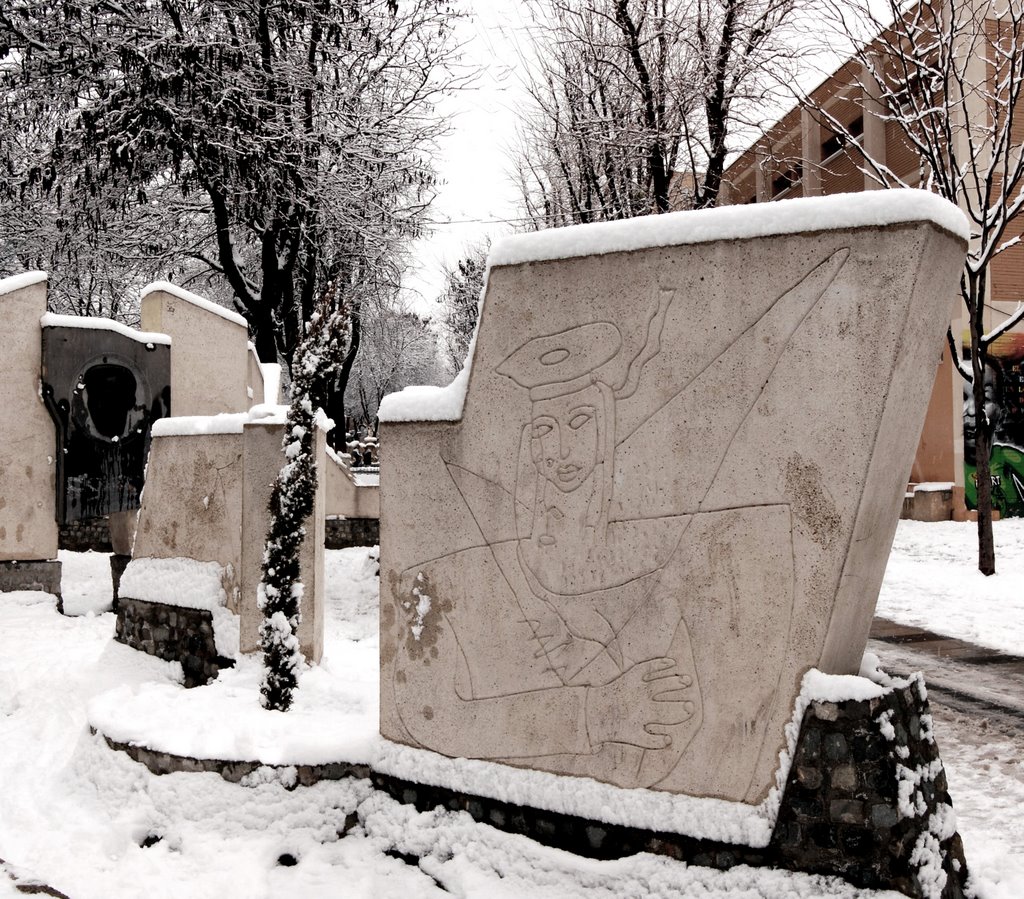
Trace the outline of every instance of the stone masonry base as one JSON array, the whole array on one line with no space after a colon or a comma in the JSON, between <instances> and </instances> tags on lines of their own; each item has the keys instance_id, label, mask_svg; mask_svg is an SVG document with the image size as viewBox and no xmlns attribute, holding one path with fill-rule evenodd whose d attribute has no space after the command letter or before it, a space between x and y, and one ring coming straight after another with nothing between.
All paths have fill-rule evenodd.
<instances>
[{"instance_id":1,"label":"stone masonry base","mask_svg":"<svg viewBox=\"0 0 1024 899\"><path fill-rule=\"evenodd\" d=\"M671 833L621 826L507 803L450 789L404 781L359 765L297 766L291 776L296 786L345 777L369 777L377 789L424 812L438 807L467 812L476 820L584 856L607 859L648 852L722 870L742 863L838 876L860 887L897 890L911 897L963 898L967 872L961 841L955 830L945 776L931 729L931 720L922 678L918 674L905 686L892 688L880 699L836 703L814 702L807 708L770 844L763 848L721 843ZM260 762L232 762L186 758L106 739L111 748L126 752L157 775L177 771L216 771L234 783L262 766Z\"/></svg>"},{"instance_id":2,"label":"stone masonry base","mask_svg":"<svg viewBox=\"0 0 1024 899\"><path fill-rule=\"evenodd\" d=\"M62 564L57 560L34 561L0 561L0 592L25 591L43 591L58 597L58 607L60 607Z\"/></svg>"},{"instance_id":3,"label":"stone masonry base","mask_svg":"<svg viewBox=\"0 0 1024 899\"><path fill-rule=\"evenodd\" d=\"M107 517L97 517L77 520L73 522L59 525L59 548L79 552L90 551L108 553L112 551L110 529Z\"/></svg>"},{"instance_id":4,"label":"stone masonry base","mask_svg":"<svg viewBox=\"0 0 1024 899\"><path fill-rule=\"evenodd\" d=\"M202 686L216 677L220 669L233 666L233 661L219 656L216 650L211 612L121 597L116 606L115 639L129 646L168 661L177 661L182 664L185 687Z\"/></svg>"},{"instance_id":5,"label":"stone masonry base","mask_svg":"<svg viewBox=\"0 0 1024 899\"><path fill-rule=\"evenodd\" d=\"M328 517L325 522L325 547L329 549L339 549L360 546L372 546L379 545L380 539L379 520L370 518L356 518Z\"/></svg>"}]
</instances>

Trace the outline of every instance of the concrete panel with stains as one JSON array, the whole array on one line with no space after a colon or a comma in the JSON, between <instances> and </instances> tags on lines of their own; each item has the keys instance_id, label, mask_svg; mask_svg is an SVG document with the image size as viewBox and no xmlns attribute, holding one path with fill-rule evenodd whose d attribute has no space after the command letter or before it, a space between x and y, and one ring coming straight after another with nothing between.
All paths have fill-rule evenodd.
<instances>
[{"instance_id":1,"label":"concrete panel with stains","mask_svg":"<svg viewBox=\"0 0 1024 899\"><path fill-rule=\"evenodd\" d=\"M480 758L638 787L758 804L772 787L802 675L813 666L835 674L858 670L955 293L966 244L942 216L775 233L769 209L760 237L686 238L686 219L674 226L683 238L627 249L492 264L461 419L430 422L381 410L381 732L387 738L457 757ZM572 247L572 229L560 229L562 245ZM894 207L913 198L883 198Z\"/></svg>"}]
</instances>

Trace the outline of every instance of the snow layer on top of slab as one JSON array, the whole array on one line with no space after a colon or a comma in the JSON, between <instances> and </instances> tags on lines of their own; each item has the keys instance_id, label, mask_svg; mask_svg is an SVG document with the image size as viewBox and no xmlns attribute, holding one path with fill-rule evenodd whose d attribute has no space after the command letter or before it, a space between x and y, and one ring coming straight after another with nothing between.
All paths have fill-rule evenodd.
<instances>
[{"instance_id":1,"label":"snow layer on top of slab","mask_svg":"<svg viewBox=\"0 0 1024 899\"><path fill-rule=\"evenodd\" d=\"M183 416L164 418L154 423L151 433L153 437L213 435L222 434L242 434L245 424L256 423L264 425L285 425L289 406L270 403L252 405L247 412L229 413L221 413L209 416ZM329 431L335 424L322 411L318 410L314 417L314 423L320 430Z\"/></svg>"},{"instance_id":2,"label":"snow layer on top of slab","mask_svg":"<svg viewBox=\"0 0 1024 899\"><path fill-rule=\"evenodd\" d=\"M210 435L217 434L241 434L245 423L251 419L248 412L241 413L222 413L211 416L179 416L160 419L154 423L151 432L153 437Z\"/></svg>"},{"instance_id":3,"label":"snow layer on top of slab","mask_svg":"<svg viewBox=\"0 0 1024 899\"><path fill-rule=\"evenodd\" d=\"M0 295L4 295L40 283L46 282L48 277L47 273L42 271L30 271L0 279Z\"/></svg>"},{"instance_id":4,"label":"snow layer on top of slab","mask_svg":"<svg viewBox=\"0 0 1024 899\"><path fill-rule=\"evenodd\" d=\"M139 558L131 560L122 575L118 595L134 599L211 611L227 602L222 583L223 569L218 562L204 562L186 558Z\"/></svg>"},{"instance_id":5,"label":"snow layer on top of slab","mask_svg":"<svg viewBox=\"0 0 1024 899\"><path fill-rule=\"evenodd\" d=\"M968 219L957 207L932 192L912 189L900 189L834 195L646 216L633 219L565 227L507 237L497 242L488 255L488 272L495 267L661 247L855 228L872 227L926 221L966 241L970 233ZM381 422L459 421L462 416L476 341L475 333L463 369L447 387L413 386L383 398L377 415ZM482 318L487 274L480 302L477 326Z\"/></svg>"},{"instance_id":6,"label":"snow layer on top of slab","mask_svg":"<svg viewBox=\"0 0 1024 899\"><path fill-rule=\"evenodd\" d=\"M67 315L62 315L49 312L40 317L40 327L60 327L112 331L141 343L155 345L171 345L171 336L156 332L143 332L108 318Z\"/></svg>"},{"instance_id":7,"label":"snow layer on top of slab","mask_svg":"<svg viewBox=\"0 0 1024 899\"><path fill-rule=\"evenodd\" d=\"M826 674L816 669L811 669L804 677L802 693L814 701L828 702L863 701L882 697L887 691L887 687L865 676L855 675L836 675Z\"/></svg>"},{"instance_id":8,"label":"snow layer on top of slab","mask_svg":"<svg viewBox=\"0 0 1024 899\"><path fill-rule=\"evenodd\" d=\"M924 482L914 485L913 492L939 492L953 489L955 486L955 482Z\"/></svg>"},{"instance_id":9,"label":"snow layer on top of slab","mask_svg":"<svg viewBox=\"0 0 1024 899\"><path fill-rule=\"evenodd\" d=\"M495 244L487 260L490 267L714 241L758 238L787 234L879 226L928 221L966 241L969 237L969 225L966 217L957 207L932 192L910 189L898 189L795 199L771 203L719 207L714 209L646 216L627 220L580 225L506 237Z\"/></svg>"},{"instance_id":10,"label":"snow layer on top of slab","mask_svg":"<svg viewBox=\"0 0 1024 899\"><path fill-rule=\"evenodd\" d=\"M383 422L420 421L457 421L461 419L469 380L470 369L468 364L447 387L425 386L410 386L397 393L387 395L382 399L378 412L378 420Z\"/></svg>"},{"instance_id":11,"label":"snow layer on top of slab","mask_svg":"<svg viewBox=\"0 0 1024 899\"><path fill-rule=\"evenodd\" d=\"M165 281L153 282L141 291L141 299L153 292L165 292L181 300L185 301L234 323L239 324L244 328L248 327L246 320L237 313L170 282Z\"/></svg>"}]
</instances>

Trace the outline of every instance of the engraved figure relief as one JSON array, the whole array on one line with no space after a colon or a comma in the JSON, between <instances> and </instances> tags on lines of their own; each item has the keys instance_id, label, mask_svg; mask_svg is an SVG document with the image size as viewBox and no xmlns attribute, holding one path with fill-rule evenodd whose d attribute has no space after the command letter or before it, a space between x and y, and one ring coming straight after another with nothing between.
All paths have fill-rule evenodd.
<instances>
[{"instance_id":1,"label":"engraved figure relief","mask_svg":"<svg viewBox=\"0 0 1024 899\"><path fill-rule=\"evenodd\" d=\"M754 713L767 705L776 684L751 682L741 697L721 695L737 660L714 658L721 648L701 644L701 631L714 621L737 634L737 654L759 626L751 596L770 593L769 614L788 621L793 588L790 509L784 505L708 508L705 503L715 479L680 514L617 518L617 453L654 415L677 415L701 402L704 380L718 376L731 354L771 344L756 363L771 370L789 338L834 278L847 257L837 254L822 262L748 326L734 343L674 390L644 390L644 368L661 353L665 321L679 291L671 287L656 288L632 335L611 321L594 321L528 339L493 367L493 374L529 399L529 414L518 433L514 484L483 475L474 460L443 459L484 543L411 567L389 585L394 606L383 608L383 628L399 634L394 665L395 704L410 742L451 755L493 759L635 786L677 789L686 784L686 753L764 738ZM723 415L721 447L691 447L720 465L734 436L760 396L757 388ZM757 579L737 574L729 553L759 561ZM764 533L779 535L780 545L766 548L757 542Z\"/></svg>"}]
</instances>

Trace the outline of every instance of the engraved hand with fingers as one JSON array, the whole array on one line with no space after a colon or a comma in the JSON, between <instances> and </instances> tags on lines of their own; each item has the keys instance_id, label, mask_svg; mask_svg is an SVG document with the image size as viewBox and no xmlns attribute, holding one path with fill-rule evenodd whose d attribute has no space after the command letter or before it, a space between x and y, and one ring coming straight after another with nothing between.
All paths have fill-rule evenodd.
<instances>
[{"instance_id":1,"label":"engraved hand with fingers","mask_svg":"<svg viewBox=\"0 0 1024 899\"><path fill-rule=\"evenodd\" d=\"M593 749L607 742L624 743L646 749L665 749L671 746L672 739L665 729L684 723L694 716L696 705L692 698L693 678L678 672L676 660L668 658L657 658L637 664L606 685L590 687L587 694L587 731Z\"/></svg>"}]
</instances>

